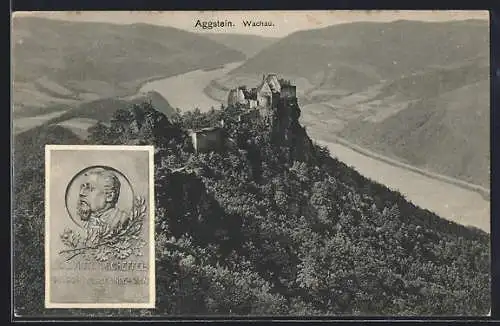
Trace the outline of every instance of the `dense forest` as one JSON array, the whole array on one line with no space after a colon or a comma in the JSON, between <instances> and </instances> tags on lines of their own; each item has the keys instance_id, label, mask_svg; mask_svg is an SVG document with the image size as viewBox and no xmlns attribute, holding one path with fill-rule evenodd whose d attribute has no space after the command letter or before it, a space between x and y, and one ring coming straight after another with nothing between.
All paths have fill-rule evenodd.
<instances>
[{"instance_id":1,"label":"dense forest","mask_svg":"<svg viewBox=\"0 0 500 326\"><path fill-rule=\"evenodd\" d=\"M242 123L237 121L238 108L225 107L205 113L191 112L168 118L148 103L117 110L110 124L98 124L90 130L90 136L83 142L63 128L45 126L20 135L15 140L14 229L15 306L18 314L28 316L61 314L61 311L44 309L43 243L44 233L44 144L150 144L155 146L156 274L156 310L140 310L142 315L339 315L468 315L487 314L490 309L490 237L487 233L450 222L412 204L400 194L363 177L350 167L335 159L334 154L312 142L298 120L300 109L296 101L280 104L267 120L258 120ZM212 126L222 120L232 145L221 151L194 153L186 128ZM130 310L103 310L92 311L97 315L132 314ZM77 315L82 312L74 308L64 313Z\"/></svg>"}]
</instances>

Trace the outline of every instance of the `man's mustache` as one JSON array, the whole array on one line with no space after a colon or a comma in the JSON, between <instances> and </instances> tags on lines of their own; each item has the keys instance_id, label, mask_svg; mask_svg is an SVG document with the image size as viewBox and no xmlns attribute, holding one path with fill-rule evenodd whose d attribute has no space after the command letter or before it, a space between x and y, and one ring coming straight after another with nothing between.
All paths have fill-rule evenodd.
<instances>
[{"instance_id":1,"label":"man's mustache","mask_svg":"<svg viewBox=\"0 0 500 326\"><path fill-rule=\"evenodd\" d=\"M90 206L85 198L80 198L77 205L77 212L80 217L80 218L82 221L86 221L89 219L90 215L90 210L91 212Z\"/></svg>"}]
</instances>

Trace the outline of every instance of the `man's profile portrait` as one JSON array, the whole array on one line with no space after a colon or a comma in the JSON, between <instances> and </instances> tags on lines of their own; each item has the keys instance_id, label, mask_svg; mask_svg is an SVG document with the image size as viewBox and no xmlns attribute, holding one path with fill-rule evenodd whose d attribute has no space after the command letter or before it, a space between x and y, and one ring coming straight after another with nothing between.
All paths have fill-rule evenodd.
<instances>
[{"instance_id":1,"label":"man's profile portrait","mask_svg":"<svg viewBox=\"0 0 500 326\"><path fill-rule=\"evenodd\" d=\"M73 307L77 308L112 307L154 307L154 258L154 146L90 145L46 145L45 150L45 199L45 263L46 307L62 308Z\"/></svg>"},{"instance_id":2,"label":"man's profile portrait","mask_svg":"<svg viewBox=\"0 0 500 326\"><path fill-rule=\"evenodd\" d=\"M122 211L116 206L120 195L121 183L114 171L101 167L97 167L84 173L79 189L77 207L77 213L87 232L87 243L92 244L99 240L97 235L107 228L114 230L125 225L130 217L129 212Z\"/></svg>"}]
</instances>

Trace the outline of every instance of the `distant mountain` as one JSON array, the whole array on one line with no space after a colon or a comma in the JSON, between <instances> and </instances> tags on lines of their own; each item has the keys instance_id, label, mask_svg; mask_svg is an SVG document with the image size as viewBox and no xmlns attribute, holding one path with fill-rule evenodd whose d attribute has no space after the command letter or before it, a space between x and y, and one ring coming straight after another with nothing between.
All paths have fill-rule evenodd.
<instances>
[{"instance_id":1,"label":"distant mountain","mask_svg":"<svg viewBox=\"0 0 500 326\"><path fill-rule=\"evenodd\" d=\"M201 34L216 42L243 53L249 58L260 52L263 49L278 41L280 39L269 37L265 37L254 35L240 34L218 33L208 33L204 34Z\"/></svg>"},{"instance_id":2,"label":"distant mountain","mask_svg":"<svg viewBox=\"0 0 500 326\"><path fill-rule=\"evenodd\" d=\"M176 112L164 98L157 92L152 91L124 99L112 98L106 98L83 103L72 108L69 108L61 114L41 122L37 125L52 126L58 126L66 129L82 139L85 139L88 135L88 128L93 126L98 122L109 123L117 110L130 108L134 105L139 105L145 102L148 102L155 106L156 110L168 117L172 117ZM24 128L19 131L25 130L30 128ZM16 120L13 125L16 126ZM16 137L20 136L19 132Z\"/></svg>"},{"instance_id":3,"label":"distant mountain","mask_svg":"<svg viewBox=\"0 0 500 326\"><path fill-rule=\"evenodd\" d=\"M62 104L71 105L79 102L109 97L129 95L135 92L141 83L153 77L170 76L196 69L216 67L229 62L240 61L246 58L244 54L200 35L169 27L163 27L144 24L120 25L105 23L71 22L32 17L13 17L12 45L14 93L14 113L25 110L24 115L30 115L26 111L38 112L40 107L49 107Z\"/></svg>"},{"instance_id":4,"label":"distant mountain","mask_svg":"<svg viewBox=\"0 0 500 326\"><path fill-rule=\"evenodd\" d=\"M227 96L227 90L241 84L250 84L261 78L262 73L272 71L293 79L301 90L298 95L303 108L302 120L314 134L326 139L333 133L338 133L348 140L418 166L484 186L489 185L489 133L489 40L489 21L467 20L463 21L436 22L398 21L386 23L364 22L337 25L319 29L296 32L278 41L266 48L224 77L212 82L206 93ZM426 122L425 127L419 124Z\"/></svg>"},{"instance_id":5,"label":"distant mountain","mask_svg":"<svg viewBox=\"0 0 500 326\"><path fill-rule=\"evenodd\" d=\"M413 165L424 167L443 174L453 176L489 188L490 182L490 135L489 80L483 80L443 93L436 97L424 98L413 103L407 108L379 122L361 121L352 121L340 132L341 136L360 145L383 153L390 156L401 158Z\"/></svg>"},{"instance_id":6,"label":"distant mountain","mask_svg":"<svg viewBox=\"0 0 500 326\"><path fill-rule=\"evenodd\" d=\"M233 77L242 74L255 74L259 76L263 73L272 71L280 74L306 78L315 87L332 87L354 91L360 91L366 86L389 80L420 71L430 66L447 65L480 56L489 57L489 26L487 21L468 20L466 21L438 22L397 21L388 23L368 22L361 22L337 25L319 29L296 32L276 42L230 73Z\"/></svg>"},{"instance_id":7,"label":"distant mountain","mask_svg":"<svg viewBox=\"0 0 500 326\"><path fill-rule=\"evenodd\" d=\"M53 113L30 118L15 119L13 122L15 137L19 137L21 133L38 126L58 126L66 129L82 139L85 139L88 135L88 128L93 126L99 121L105 123L109 123L114 113L120 109L124 109L147 102L152 104L160 112L168 117L172 117L176 112L167 101L158 93L154 91L144 93L140 93L130 97L122 98L106 98L82 103L67 107L61 107L56 111L58 107L54 107Z\"/></svg>"},{"instance_id":8,"label":"distant mountain","mask_svg":"<svg viewBox=\"0 0 500 326\"><path fill-rule=\"evenodd\" d=\"M400 99L412 100L417 99L431 98L467 85L473 84L479 81L488 79L490 74L489 59L487 55L461 61L448 65L426 67L420 72L407 75L392 80L384 84L379 95L375 98L380 99L391 96L396 96Z\"/></svg>"}]
</instances>

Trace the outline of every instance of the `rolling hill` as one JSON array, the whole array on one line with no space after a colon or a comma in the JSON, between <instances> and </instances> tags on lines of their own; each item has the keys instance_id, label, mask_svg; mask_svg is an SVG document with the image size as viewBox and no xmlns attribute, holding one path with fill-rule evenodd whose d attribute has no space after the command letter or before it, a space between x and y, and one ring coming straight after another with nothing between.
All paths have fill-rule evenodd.
<instances>
[{"instance_id":1,"label":"rolling hill","mask_svg":"<svg viewBox=\"0 0 500 326\"><path fill-rule=\"evenodd\" d=\"M349 122L346 127L340 132L341 136L360 145L380 152L392 157L403 159L413 165L423 167L443 174L453 176L489 188L490 182L490 140L489 80L483 80L443 93L436 97L424 98L413 103L407 108L381 121L376 122L359 120Z\"/></svg>"},{"instance_id":2,"label":"rolling hill","mask_svg":"<svg viewBox=\"0 0 500 326\"><path fill-rule=\"evenodd\" d=\"M50 126L56 125L67 129L82 138L87 137L87 129L99 121L105 123L109 123L113 115L116 110L123 109L146 102L151 103L159 111L169 117L176 113L167 100L166 100L158 93L154 91L145 93L141 93L125 98L105 98L79 104L52 113L29 118L16 119L13 121L14 133L16 137L22 132L41 125Z\"/></svg>"},{"instance_id":3,"label":"rolling hill","mask_svg":"<svg viewBox=\"0 0 500 326\"><path fill-rule=\"evenodd\" d=\"M154 77L169 76L197 69L215 67L227 63L244 59L246 55L197 34L169 27L162 27L144 24L120 25L105 23L93 23L62 21L33 17L20 17L14 16L13 21L12 38L14 115L30 116L39 112L41 107L48 109L62 105L72 106L76 103L117 96L132 95L143 82Z\"/></svg>"},{"instance_id":4,"label":"rolling hill","mask_svg":"<svg viewBox=\"0 0 500 326\"><path fill-rule=\"evenodd\" d=\"M278 41L278 38L266 37L259 36L255 35L235 34L223 33L204 33L202 35L216 42L224 45L230 48L238 51L244 54L249 58L255 55L265 48Z\"/></svg>"},{"instance_id":5,"label":"rolling hill","mask_svg":"<svg viewBox=\"0 0 500 326\"><path fill-rule=\"evenodd\" d=\"M489 21L466 20L464 21L435 22L399 21L385 23L363 22L336 25L324 28L297 32L277 41L222 78L212 81L206 92L222 99L230 88L243 84L254 84L265 72L275 72L296 81L299 99L303 107L302 122L320 139L331 140L332 134L338 134L350 141L414 165L480 185L489 186L489 134L489 87L487 83L489 76ZM420 124L428 121L423 128Z\"/></svg>"},{"instance_id":6,"label":"rolling hill","mask_svg":"<svg viewBox=\"0 0 500 326\"><path fill-rule=\"evenodd\" d=\"M81 104L73 109L68 111L62 115L48 121L48 124L56 124L74 118L81 118L94 119L99 121L108 122L110 121L115 111L119 109L123 109L131 106L135 104L140 104L144 102L151 102L162 113L169 117L176 112L170 105L161 95L156 92L149 92L125 99L109 98L103 99Z\"/></svg>"},{"instance_id":7,"label":"rolling hill","mask_svg":"<svg viewBox=\"0 0 500 326\"><path fill-rule=\"evenodd\" d=\"M264 73L274 72L294 81L300 90L299 97L302 104L325 102L335 104L338 100L353 94L360 94L364 101L374 97L383 89L384 93L380 97L387 97L388 93L401 90L390 85L403 86L403 80L407 80L406 90L413 88L418 76L425 76L421 84L419 96L428 96L441 87L436 84L445 82L456 88L465 85L471 78L475 81L489 75L489 26L487 21L469 20L437 23L410 21L399 21L386 23L362 22L336 25L320 29L301 31L280 39L264 49L227 75L212 82L206 92L221 98L225 96L226 90L242 84L254 84L259 81ZM454 67L464 70L449 77L439 74L452 71ZM480 62L479 71L473 71L476 62ZM434 74L434 79L430 81L429 74Z\"/></svg>"},{"instance_id":8,"label":"rolling hill","mask_svg":"<svg viewBox=\"0 0 500 326\"><path fill-rule=\"evenodd\" d=\"M305 78L315 86L337 88L353 91L359 91L370 85L397 78L416 72L431 66L447 65L476 57L489 55L489 27L487 21L469 20L461 21L435 23L411 21L400 21L385 23L364 22L336 25L320 29L302 31L294 33L274 43L229 74L235 76L249 74L260 74L271 71L281 74Z\"/></svg>"}]
</instances>

